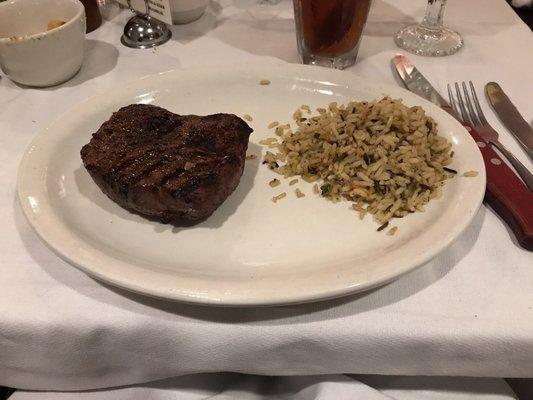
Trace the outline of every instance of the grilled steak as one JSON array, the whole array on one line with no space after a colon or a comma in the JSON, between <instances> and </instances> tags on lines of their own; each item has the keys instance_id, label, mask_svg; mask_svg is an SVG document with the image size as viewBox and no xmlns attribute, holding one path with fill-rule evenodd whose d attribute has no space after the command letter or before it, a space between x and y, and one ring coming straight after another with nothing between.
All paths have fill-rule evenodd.
<instances>
[{"instance_id":1,"label":"grilled steak","mask_svg":"<svg viewBox=\"0 0 533 400\"><path fill-rule=\"evenodd\" d=\"M242 119L230 114L216 114L207 116L177 115L157 106L137 104L123 107L106 121L81 150L83 164L95 182L106 195L125 209L165 223L171 222L178 225L197 222L210 216L236 188L243 172L249 135L253 131Z\"/></svg>"}]
</instances>

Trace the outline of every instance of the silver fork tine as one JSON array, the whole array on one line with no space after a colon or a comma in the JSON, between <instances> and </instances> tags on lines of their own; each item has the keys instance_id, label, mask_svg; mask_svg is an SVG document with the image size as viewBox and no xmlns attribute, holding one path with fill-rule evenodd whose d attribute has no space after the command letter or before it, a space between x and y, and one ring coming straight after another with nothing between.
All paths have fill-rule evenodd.
<instances>
[{"instance_id":1,"label":"silver fork tine","mask_svg":"<svg viewBox=\"0 0 533 400\"><path fill-rule=\"evenodd\" d=\"M458 115L460 115L460 113L458 109L457 110L457 105L454 98L450 84L447 84L448 94L450 105L455 113Z\"/></svg>"},{"instance_id":2,"label":"silver fork tine","mask_svg":"<svg viewBox=\"0 0 533 400\"><path fill-rule=\"evenodd\" d=\"M473 124L466 110L458 84L459 83L455 82L455 87L456 91L457 99L461 113L460 113L463 120L464 121Z\"/></svg>"},{"instance_id":3,"label":"silver fork tine","mask_svg":"<svg viewBox=\"0 0 533 400\"><path fill-rule=\"evenodd\" d=\"M478 117L482 125L488 125L488 123L481 108L475 89L473 84L470 80L469 83L475 107L476 108Z\"/></svg>"},{"instance_id":4,"label":"silver fork tine","mask_svg":"<svg viewBox=\"0 0 533 400\"><path fill-rule=\"evenodd\" d=\"M463 80L462 85L462 86L465 98L466 105L470 116L470 118L474 126L477 126L482 125L481 124L476 113L473 108L471 99L467 89L467 87L464 81Z\"/></svg>"}]
</instances>

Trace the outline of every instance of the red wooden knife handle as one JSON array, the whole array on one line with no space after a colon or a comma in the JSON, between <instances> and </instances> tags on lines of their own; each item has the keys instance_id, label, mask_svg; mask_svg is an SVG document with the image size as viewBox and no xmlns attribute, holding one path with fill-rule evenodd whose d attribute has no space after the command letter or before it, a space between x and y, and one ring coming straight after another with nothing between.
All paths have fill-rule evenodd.
<instances>
[{"instance_id":1,"label":"red wooden knife handle","mask_svg":"<svg viewBox=\"0 0 533 400\"><path fill-rule=\"evenodd\" d=\"M514 233L520 245L529 251L533 251L533 194L518 177L514 172L501 158L492 148L472 127L465 124L471 135L477 143L484 159L487 176L487 187L485 196L485 200L500 216L508 225Z\"/></svg>"}]
</instances>

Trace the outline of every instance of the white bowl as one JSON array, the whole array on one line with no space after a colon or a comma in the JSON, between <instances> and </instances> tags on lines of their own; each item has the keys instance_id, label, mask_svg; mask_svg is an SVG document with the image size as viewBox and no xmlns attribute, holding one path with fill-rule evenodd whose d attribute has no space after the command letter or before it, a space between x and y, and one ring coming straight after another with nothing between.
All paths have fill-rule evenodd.
<instances>
[{"instance_id":1,"label":"white bowl","mask_svg":"<svg viewBox=\"0 0 533 400\"><path fill-rule=\"evenodd\" d=\"M173 24L185 24L193 21L201 17L205 11L209 0L170 0L170 7L172 18Z\"/></svg>"},{"instance_id":2,"label":"white bowl","mask_svg":"<svg viewBox=\"0 0 533 400\"><path fill-rule=\"evenodd\" d=\"M8 0L0 4L0 67L7 76L14 81L24 85L41 87L59 84L69 79L76 74L82 65L86 25L85 18L85 12L83 4L77 0ZM47 31L48 23L52 20L58 20L67 22L60 27Z\"/></svg>"}]
</instances>

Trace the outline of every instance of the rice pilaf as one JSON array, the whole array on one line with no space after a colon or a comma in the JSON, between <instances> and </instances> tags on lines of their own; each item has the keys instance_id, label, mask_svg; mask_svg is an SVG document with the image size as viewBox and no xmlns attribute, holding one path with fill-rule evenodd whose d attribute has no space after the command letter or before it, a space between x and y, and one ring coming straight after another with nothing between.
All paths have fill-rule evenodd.
<instances>
[{"instance_id":1,"label":"rice pilaf","mask_svg":"<svg viewBox=\"0 0 533 400\"><path fill-rule=\"evenodd\" d=\"M279 138L271 138L261 142L273 150L266 152L264 162L273 170L287 178L297 176L308 182L317 181L320 195L335 202L345 199L353 202L352 206L363 218L366 213L372 214L377 222L384 224L392 218L401 218L416 211L424 211L424 207L430 200L441 196L442 187L447 179L454 176L443 167L451 163L451 143L443 137L438 135L436 122L419 106L408 107L399 100L386 97L372 102L350 102L345 106L331 103L327 109L318 108L318 115L308 116L302 113L302 106L292 115L296 125L293 130L289 125L278 125L276 134Z\"/></svg>"}]
</instances>

